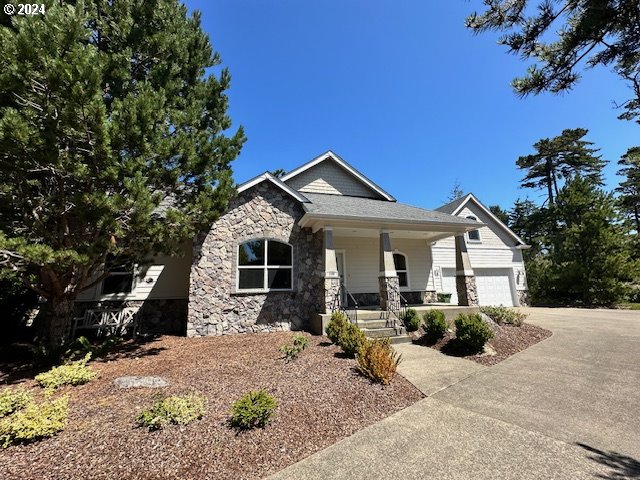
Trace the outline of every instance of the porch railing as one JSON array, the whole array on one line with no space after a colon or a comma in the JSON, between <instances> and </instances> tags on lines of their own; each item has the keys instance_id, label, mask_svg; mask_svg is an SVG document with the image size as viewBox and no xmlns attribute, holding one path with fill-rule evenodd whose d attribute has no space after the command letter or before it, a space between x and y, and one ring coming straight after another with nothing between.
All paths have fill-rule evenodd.
<instances>
[{"instance_id":1,"label":"porch railing","mask_svg":"<svg viewBox=\"0 0 640 480\"><path fill-rule=\"evenodd\" d=\"M356 300L343 283L340 283L340 287L334 299L332 310L332 312L340 311L345 314L351 323L358 325L358 312L359 306Z\"/></svg>"},{"instance_id":2,"label":"porch railing","mask_svg":"<svg viewBox=\"0 0 640 480\"><path fill-rule=\"evenodd\" d=\"M387 311L395 317L393 320L393 327L398 328L398 321L401 326L404 326L404 318L408 308L408 302L404 296L400 292L399 288L391 284L387 284L388 294Z\"/></svg>"}]
</instances>

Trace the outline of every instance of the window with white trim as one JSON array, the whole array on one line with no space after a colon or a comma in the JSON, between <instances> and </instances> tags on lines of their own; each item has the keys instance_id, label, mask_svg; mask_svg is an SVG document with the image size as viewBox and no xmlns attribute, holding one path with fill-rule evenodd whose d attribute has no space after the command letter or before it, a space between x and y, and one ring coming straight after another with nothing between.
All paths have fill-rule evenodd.
<instances>
[{"instance_id":1,"label":"window with white trim","mask_svg":"<svg viewBox=\"0 0 640 480\"><path fill-rule=\"evenodd\" d=\"M399 287L408 287L408 274L407 259L405 254L399 253L394 253L393 257L395 269L399 279Z\"/></svg>"},{"instance_id":2,"label":"window with white trim","mask_svg":"<svg viewBox=\"0 0 640 480\"><path fill-rule=\"evenodd\" d=\"M238 246L237 277L237 291L250 290L276 291L291 290L293 282L292 251L291 245L273 240L263 239L246 241Z\"/></svg>"},{"instance_id":3,"label":"window with white trim","mask_svg":"<svg viewBox=\"0 0 640 480\"><path fill-rule=\"evenodd\" d=\"M107 277L105 277L102 283L102 295L123 294L130 293L133 289L134 275L133 271L134 267L130 265L114 264L114 260L111 258L107 258L107 265L109 269L109 273Z\"/></svg>"},{"instance_id":4,"label":"window with white trim","mask_svg":"<svg viewBox=\"0 0 640 480\"><path fill-rule=\"evenodd\" d=\"M479 230L468 231L468 238L470 241L479 242L481 241L480 234ZM477 222L477 218L474 216L468 216L466 218Z\"/></svg>"}]
</instances>

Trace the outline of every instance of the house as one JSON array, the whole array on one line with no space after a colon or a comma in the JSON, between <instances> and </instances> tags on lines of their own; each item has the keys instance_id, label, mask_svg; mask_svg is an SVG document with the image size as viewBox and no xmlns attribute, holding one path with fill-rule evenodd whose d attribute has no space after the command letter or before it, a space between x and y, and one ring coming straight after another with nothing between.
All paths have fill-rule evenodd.
<instances>
[{"instance_id":1,"label":"house","mask_svg":"<svg viewBox=\"0 0 640 480\"><path fill-rule=\"evenodd\" d=\"M424 304L437 302L438 294L450 293L453 302L462 305L492 304L521 305L527 302L525 273L521 250L527 246L471 194L435 210L427 210L401 203L330 150L280 178L264 173L240 185L237 196L211 228L185 247L184 258L157 257L135 272L117 271L81 298L85 305L138 305L144 323L158 330L181 330L191 336L305 328L318 313L329 313L354 301L363 306L377 306L397 315L401 303Z\"/></svg>"}]
</instances>

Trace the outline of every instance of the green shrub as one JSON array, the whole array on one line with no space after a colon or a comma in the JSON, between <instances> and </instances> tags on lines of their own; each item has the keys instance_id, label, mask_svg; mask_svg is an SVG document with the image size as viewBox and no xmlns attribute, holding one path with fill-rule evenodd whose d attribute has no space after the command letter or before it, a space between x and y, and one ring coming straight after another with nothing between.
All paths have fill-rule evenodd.
<instances>
[{"instance_id":1,"label":"green shrub","mask_svg":"<svg viewBox=\"0 0 640 480\"><path fill-rule=\"evenodd\" d=\"M350 323L346 315L342 312L337 311L333 313L329 322L326 328L326 336L335 344L339 346L340 342L339 340L343 332Z\"/></svg>"},{"instance_id":2,"label":"green shrub","mask_svg":"<svg viewBox=\"0 0 640 480\"><path fill-rule=\"evenodd\" d=\"M307 337L301 334L295 334L292 339L292 343L282 345L279 350L284 356L287 361L295 360L302 351L307 348L309 341Z\"/></svg>"},{"instance_id":3,"label":"green shrub","mask_svg":"<svg viewBox=\"0 0 640 480\"><path fill-rule=\"evenodd\" d=\"M91 353L87 353L84 358L66 365L57 366L46 372L40 374L35 377L36 382L41 386L48 389L56 389L63 385L78 385L86 383L95 378L97 374L94 370L86 366L87 363L91 357Z\"/></svg>"},{"instance_id":4,"label":"green shrub","mask_svg":"<svg viewBox=\"0 0 640 480\"><path fill-rule=\"evenodd\" d=\"M402 321L405 327L408 332L412 332L418 330L419 326L420 326L421 320L417 311L412 308L408 308L402 316Z\"/></svg>"},{"instance_id":5,"label":"green shrub","mask_svg":"<svg viewBox=\"0 0 640 480\"><path fill-rule=\"evenodd\" d=\"M373 381L388 385L396 373L397 367L401 360L401 356L398 355L392 347L388 338L383 339L368 340L361 345L356 357L358 364L358 370L365 376Z\"/></svg>"},{"instance_id":6,"label":"green shrub","mask_svg":"<svg viewBox=\"0 0 640 480\"><path fill-rule=\"evenodd\" d=\"M476 352L481 350L486 342L493 337L493 333L488 325L482 319L479 314L459 314L455 321L456 331L456 337L465 347L471 351Z\"/></svg>"},{"instance_id":7,"label":"green shrub","mask_svg":"<svg viewBox=\"0 0 640 480\"><path fill-rule=\"evenodd\" d=\"M0 418L10 414L25 407L28 403L33 401L32 395L23 389L20 388L16 389L6 389L0 392Z\"/></svg>"},{"instance_id":8,"label":"green shrub","mask_svg":"<svg viewBox=\"0 0 640 480\"><path fill-rule=\"evenodd\" d=\"M92 358L100 357L108 353L121 345L124 340L122 337L114 336L109 336L102 340L93 343L84 336L80 336L70 343L67 349L64 353L63 357L70 360L74 360L85 356L89 353Z\"/></svg>"},{"instance_id":9,"label":"green shrub","mask_svg":"<svg viewBox=\"0 0 640 480\"><path fill-rule=\"evenodd\" d=\"M354 357L360 348L367 340L365 334L355 325L349 322L339 338L339 345L348 357Z\"/></svg>"},{"instance_id":10,"label":"green shrub","mask_svg":"<svg viewBox=\"0 0 640 480\"><path fill-rule=\"evenodd\" d=\"M206 410L206 397L198 394L190 394L181 396L171 396L162 398L158 398L150 408L143 410L136 418L137 425L147 427L151 430L157 430L163 428L166 424L170 424L186 425L203 417Z\"/></svg>"},{"instance_id":11,"label":"green shrub","mask_svg":"<svg viewBox=\"0 0 640 480\"><path fill-rule=\"evenodd\" d=\"M425 325L425 333L428 338L438 339L443 337L445 334L448 326L444 314L441 310L433 309L434 310L429 310L424 313L423 317Z\"/></svg>"},{"instance_id":12,"label":"green shrub","mask_svg":"<svg viewBox=\"0 0 640 480\"><path fill-rule=\"evenodd\" d=\"M66 424L68 409L68 396L65 395L54 400L45 400L42 404L35 403L32 399L21 409L6 417L0 419L0 447L5 448L13 444L33 441L38 439L50 437L63 430Z\"/></svg>"},{"instance_id":13,"label":"green shrub","mask_svg":"<svg viewBox=\"0 0 640 480\"><path fill-rule=\"evenodd\" d=\"M231 426L241 429L251 429L257 427L261 428L267 425L271 420L275 412L277 405L276 399L263 389L255 391L250 391L232 404L230 422Z\"/></svg>"},{"instance_id":14,"label":"green shrub","mask_svg":"<svg viewBox=\"0 0 640 480\"><path fill-rule=\"evenodd\" d=\"M522 326L523 322L527 318L527 314L521 313L514 309L502 306L485 306L480 308L480 311L488 316L499 325L509 324L517 326Z\"/></svg>"}]
</instances>

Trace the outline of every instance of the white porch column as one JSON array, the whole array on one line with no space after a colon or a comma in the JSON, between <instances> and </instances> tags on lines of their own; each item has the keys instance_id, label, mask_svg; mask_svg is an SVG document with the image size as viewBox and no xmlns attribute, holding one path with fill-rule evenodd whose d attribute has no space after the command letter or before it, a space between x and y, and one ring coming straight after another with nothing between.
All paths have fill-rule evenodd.
<instances>
[{"instance_id":1,"label":"white porch column","mask_svg":"<svg viewBox=\"0 0 640 480\"><path fill-rule=\"evenodd\" d=\"M382 310L398 310L400 306L400 297L395 292L399 292L399 281L395 267L389 232L386 230L380 230L380 237L379 264L379 289L380 305Z\"/></svg>"},{"instance_id":2,"label":"white porch column","mask_svg":"<svg viewBox=\"0 0 640 480\"><path fill-rule=\"evenodd\" d=\"M456 235L455 239L456 255L456 287L458 298L458 304L462 306L474 306L478 305L478 300L477 289L474 272L471 266L467 249L464 235Z\"/></svg>"},{"instance_id":3,"label":"white porch column","mask_svg":"<svg viewBox=\"0 0 640 480\"><path fill-rule=\"evenodd\" d=\"M340 279L337 267L337 262L333 240L333 228L327 225L323 230L323 240L324 288L325 292L324 299L324 309L325 313L331 313L339 308L341 300L340 291Z\"/></svg>"}]
</instances>

